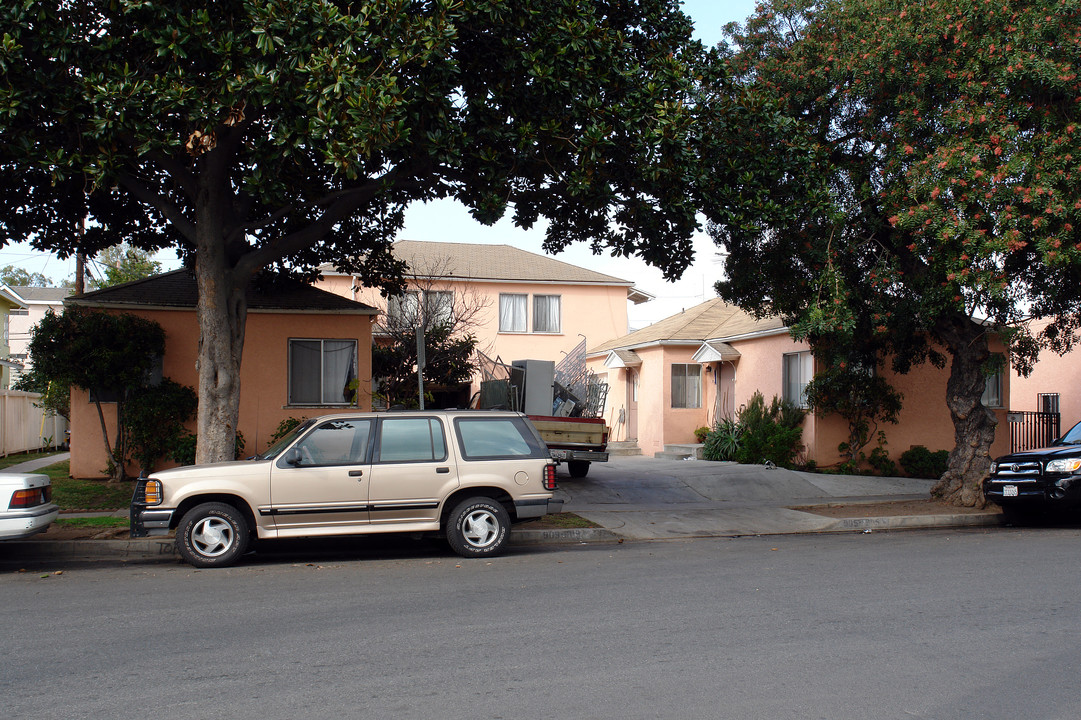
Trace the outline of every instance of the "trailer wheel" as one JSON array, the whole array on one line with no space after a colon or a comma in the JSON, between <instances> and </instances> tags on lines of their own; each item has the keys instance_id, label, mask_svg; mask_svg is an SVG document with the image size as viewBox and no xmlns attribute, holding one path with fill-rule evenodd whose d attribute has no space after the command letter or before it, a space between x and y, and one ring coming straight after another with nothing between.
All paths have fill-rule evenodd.
<instances>
[{"instance_id":1,"label":"trailer wheel","mask_svg":"<svg viewBox=\"0 0 1081 720\"><path fill-rule=\"evenodd\" d=\"M588 473L590 465L590 461L580 460L571 460L567 462L569 474L573 478L584 478Z\"/></svg>"}]
</instances>

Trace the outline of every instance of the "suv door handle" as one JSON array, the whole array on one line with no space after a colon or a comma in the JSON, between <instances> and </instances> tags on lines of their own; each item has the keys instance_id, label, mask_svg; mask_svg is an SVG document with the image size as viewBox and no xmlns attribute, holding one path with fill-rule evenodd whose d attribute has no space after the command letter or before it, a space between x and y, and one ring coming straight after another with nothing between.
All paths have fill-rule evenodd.
<instances>
[{"instance_id":1,"label":"suv door handle","mask_svg":"<svg viewBox=\"0 0 1081 720\"><path fill-rule=\"evenodd\" d=\"M352 470L348 472L348 476L353 477L360 477L364 474L362 470Z\"/></svg>"},{"instance_id":2,"label":"suv door handle","mask_svg":"<svg viewBox=\"0 0 1081 720\"><path fill-rule=\"evenodd\" d=\"M437 467L436 470L437 474L449 474L451 468L447 467Z\"/></svg>"}]
</instances>

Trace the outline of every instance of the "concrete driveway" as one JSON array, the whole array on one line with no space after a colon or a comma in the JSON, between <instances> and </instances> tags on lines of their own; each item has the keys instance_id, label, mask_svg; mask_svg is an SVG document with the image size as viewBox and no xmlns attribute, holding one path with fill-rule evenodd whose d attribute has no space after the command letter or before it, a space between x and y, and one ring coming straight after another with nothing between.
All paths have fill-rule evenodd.
<instances>
[{"instance_id":1,"label":"concrete driveway","mask_svg":"<svg viewBox=\"0 0 1081 720\"><path fill-rule=\"evenodd\" d=\"M608 463L592 463L587 479L574 479L560 474L558 492L565 500L564 509L597 523L621 537L641 539L788 533L962 524L991 524L988 517L935 516L934 521L923 515L918 523L882 518L848 518L840 520L791 509L787 506L846 501L856 502L927 499L934 481L921 479L826 475L730 463L693 460L672 460L630 456L612 456Z\"/></svg>"}]
</instances>

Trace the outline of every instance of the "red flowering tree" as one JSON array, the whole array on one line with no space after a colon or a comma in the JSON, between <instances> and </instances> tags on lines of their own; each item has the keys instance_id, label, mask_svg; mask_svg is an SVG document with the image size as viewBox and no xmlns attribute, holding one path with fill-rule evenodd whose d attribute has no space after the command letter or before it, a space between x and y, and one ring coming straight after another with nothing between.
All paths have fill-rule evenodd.
<instances>
[{"instance_id":1,"label":"red flowering tree","mask_svg":"<svg viewBox=\"0 0 1081 720\"><path fill-rule=\"evenodd\" d=\"M1081 300L1081 82L1081 7L1077 2L956 0L913 3L896 0L764 2L744 27L729 26L728 60L747 92L792 121L785 135L762 136L763 153L788 163L778 182L754 184L756 201L715 213L714 237L727 248L727 279L718 288L728 300L785 316L805 335L855 355L888 354L901 372L916 362L951 363L946 398L956 432L948 469L933 492L959 505L983 505L979 482L987 470L996 419L980 400L992 365L988 331L1002 332L1017 367L1027 371L1041 346L1064 352L1074 340ZM1023 321L1031 316L1053 319L1045 331L1033 336ZM812 148L793 157L794 141Z\"/></svg>"}]
</instances>

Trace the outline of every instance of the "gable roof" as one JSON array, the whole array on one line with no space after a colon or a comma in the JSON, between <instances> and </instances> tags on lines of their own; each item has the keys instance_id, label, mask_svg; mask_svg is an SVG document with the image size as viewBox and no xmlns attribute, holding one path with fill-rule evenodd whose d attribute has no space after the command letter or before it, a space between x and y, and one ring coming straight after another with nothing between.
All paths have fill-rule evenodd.
<instances>
[{"instance_id":1,"label":"gable roof","mask_svg":"<svg viewBox=\"0 0 1081 720\"><path fill-rule=\"evenodd\" d=\"M142 309L195 309L198 294L194 275L188 268L182 269L66 298L65 304L86 307ZM316 314L328 313L370 315L378 314L378 309L314 287L296 280L279 279L268 288L252 286L247 291L248 312L282 312Z\"/></svg>"},{"instance_id":2,"label":"gable roof","mask_svg":"<svg viewBox=\"0 0 1081 720\"><path fill-rule=\"evenodd\" d=\"M522 282L553 284L612 285L628 287L628 298L637 303L649 301L653 296L633 288L633 282L587 269L543 255L530 252L505 244L483 244L401 240L393 244L394 254L409 265L411 272L421 277L465 281ZM339 274L331 265L321 267L324 274Z\"/></svg>"},{"instance_id":3,"label":"gable roof","mask_svg":"<svg viewBox=\"0 0 1081 720\"><path fill-rule=\"evenodd\" d=\"M757 319L752 315L718 298L714 298L624 336L609 341L589 350L589 356L620 349L631 349L654 345L699 345L708 340L726 342L745 336L786 331L786 325L778 318Z\"/></svg>"},{"instance_id":4,"label":"gable roof","mask_svg":"<svg viewBox=\"0 0 1081 720\"><path fill-rule=\"evenodd\" d=\"M11 289L24 301L28 303L39 304L61 304L64 299L71 294L71 290L63 287L42 287L20 286L12 286Z\"/></svg>"}]
</instances>

